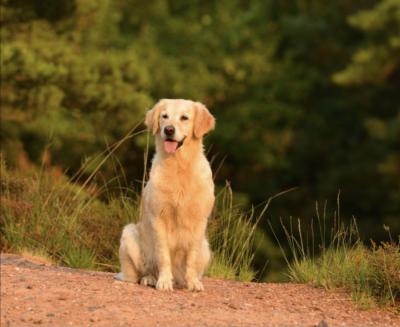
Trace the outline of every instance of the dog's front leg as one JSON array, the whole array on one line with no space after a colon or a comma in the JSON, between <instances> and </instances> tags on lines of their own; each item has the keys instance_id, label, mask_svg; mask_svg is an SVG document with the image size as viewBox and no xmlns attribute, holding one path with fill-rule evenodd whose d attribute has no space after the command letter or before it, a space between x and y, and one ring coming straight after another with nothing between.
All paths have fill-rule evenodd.
<instances>
[{"instance_id":1,"label":"dog's front leg","mask_svg":"<svg viewBox=\"0 0 400 327\"><path fill-rule=\"evenodd\" d=\"M156 288L160 290L173 290L173 279L171 267L171 259L169 250L167 233L165 224L163 222L161 218L157 218L154 225L155 229L156 238L157 256L159 276L156 284Z\"/></svg>"},{"instance_id":2,"label":"dog's front leg","mask_svg":"<svg viewBox=\"0 0 400 327\"><path fill-rule=\"evenodd\" d=\"M204 287L202 283L199 278L199 273L197 268L197 264L199 253L201 246L201 240L196 240L189 248L187 255L186 262L186 273L185 277L187 285L188 291L203 291Z\"/></svg>"}]
</instances>

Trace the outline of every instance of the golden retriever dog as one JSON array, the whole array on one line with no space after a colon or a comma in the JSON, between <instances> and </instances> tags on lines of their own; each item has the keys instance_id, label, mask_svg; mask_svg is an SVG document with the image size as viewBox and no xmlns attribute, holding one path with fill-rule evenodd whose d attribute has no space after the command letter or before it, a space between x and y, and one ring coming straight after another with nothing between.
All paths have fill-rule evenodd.
<instances>
[{"instance_id":1,"label":"golden retriever dog","mask_svg":"<svg viewBox=\"0 0 400 327\"><path fill-rule=\"evenodd\" d=\"M122 233L119 253L122 271L117 275L117 279L154 286L160 290L173 290L173 287L186 287L191 291L200 291L204 289L201 279L210 259L211 254L206 236L207 221L214 204L214 186L211 169L203 149L203 136L215 127L215 119L202 103L181 99L162 99L146 115L145 123L155 136L156 152L153 159L149 179L142 193L143 208L139 223L126 225Z\"/></svg>"}]
</instances>

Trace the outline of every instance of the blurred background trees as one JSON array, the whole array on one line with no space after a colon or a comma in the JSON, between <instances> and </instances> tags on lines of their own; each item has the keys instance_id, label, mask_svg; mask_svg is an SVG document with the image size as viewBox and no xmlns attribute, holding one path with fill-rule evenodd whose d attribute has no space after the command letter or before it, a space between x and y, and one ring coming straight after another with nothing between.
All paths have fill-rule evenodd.
<instances>
[{"instance_id":1,"label":"blurred background trees","mask_svg":"<svg viewBox=\"0 0 400 327\"><path fill-rule=\"evenodd\" d=\"M144 114L159 98L189 98L204 102L217 117L217 129L207 138L214 169L223 164L216 177L217 184L223 185L227 179L243 202L258 204L273 194L292 187L298 188L274 201L268 215L274 225L282 217L300 217L308 220L315 216L314 200L327 201L333 209L337 193L340 189L342 216L357 216L363 237L379 240L387 237L381 225L389 225L396 234L400 229L400 2L396 0L340 0L329 3L314 0L280 1L273 0L255 1L210 0L206 1L128 0L1 0L1 135L2 149L8 164L21 167L26 163L41 164L45 152L46 162L74 174L85 158L102 152L106 145L122 138L131 127L143 120ZM143 154L146 140L143 135L124 145L117 153L129 181L135 188L143 173ZM270 241L263 233L268 231L264 220L260 226L260 247L257 262L261 263L277 255ZM105 178L112 178L113 171L105 170Z\"/></svg>"}]
</instances>

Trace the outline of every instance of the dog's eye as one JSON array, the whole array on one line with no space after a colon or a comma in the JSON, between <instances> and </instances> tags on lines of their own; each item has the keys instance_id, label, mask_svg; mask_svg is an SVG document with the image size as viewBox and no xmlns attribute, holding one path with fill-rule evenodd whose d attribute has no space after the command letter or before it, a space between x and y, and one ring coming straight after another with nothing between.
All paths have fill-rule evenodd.
<instances>
[{"instance_id":1,"label":"dog's eye","mask_svg":"<svg viewBox=\"0 0 400 327\"><path fill-rule=\"evenodd\" d=\"M185 115L181 116L180 119L181 121L185 121L189 120L189 117Z\"/></svg>"},{"instance_id":2,"label":"dog's eye","mask_svg":"<svg viewBox=\"0 0 400 327\"><path fill-rule=\"evenodd\" d=\"M162 117L164 119L168 119L168 114L163 114Z\"/></svg>"}]
</instances>

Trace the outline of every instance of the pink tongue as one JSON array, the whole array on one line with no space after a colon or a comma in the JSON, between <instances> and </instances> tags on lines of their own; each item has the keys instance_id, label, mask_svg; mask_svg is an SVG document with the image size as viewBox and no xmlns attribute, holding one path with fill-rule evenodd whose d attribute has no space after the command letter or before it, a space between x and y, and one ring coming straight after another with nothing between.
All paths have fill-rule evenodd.
<instances>
[{"instance_id":1,"label":"pink tongue","mask_svg":"<svg viewBox=\"0 0 400 327\"><path fill-rule=\"evenodd\" d=\"M164 148L167 153L172 154L170 153L175 153L177 149L178 145L178 142L174 141L164 141Z\"/></svg>"}]
</instances>

